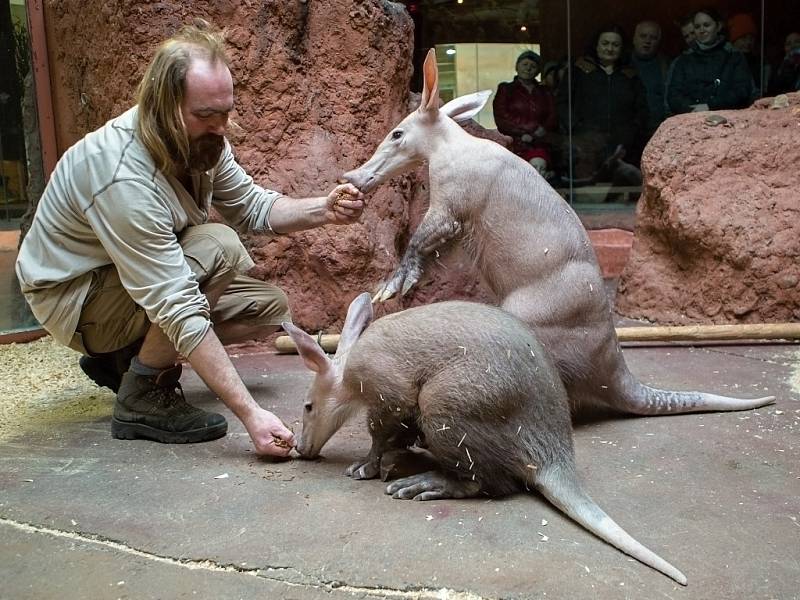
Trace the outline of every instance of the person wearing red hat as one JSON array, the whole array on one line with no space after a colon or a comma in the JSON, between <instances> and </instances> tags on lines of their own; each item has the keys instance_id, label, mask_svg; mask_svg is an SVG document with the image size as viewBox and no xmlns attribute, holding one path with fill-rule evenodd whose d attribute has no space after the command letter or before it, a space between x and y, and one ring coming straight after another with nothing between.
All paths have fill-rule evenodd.
<instances>
[{"instance_id":1,"label":"person wearing red hat","mask_svg":"<svg viewBox=\"0 0 800 600\"><path fill-rule=\"evenodd\" d=\"M756 44L758 37L758 29L755 19L749 13L738 13L729 18L727 22L728 38L731 45L745 56L752 77L756 86L754 99L763 95L766 89L766 83L769 79L770 69L766 63L762 64L761 58L756 48Z\"/></svg>"}]
</instances>

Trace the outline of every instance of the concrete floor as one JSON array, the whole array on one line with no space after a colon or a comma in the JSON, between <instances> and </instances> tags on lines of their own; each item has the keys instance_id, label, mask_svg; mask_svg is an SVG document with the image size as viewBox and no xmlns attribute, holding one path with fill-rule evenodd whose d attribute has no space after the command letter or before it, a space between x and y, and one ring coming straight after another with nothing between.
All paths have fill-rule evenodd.
<instances>
[{"instance_id":1,"label":"concrete floor","mask_svg":"<svg viewBox=\"0 0 800 600\"><path fill-rule=\"evenodd\" d=\"M633 536L684 571L690 581L686 589L615 550L564 517L538 495L520 494L509 498L420 502L395 500L384 494L381 481L353 481L342 474L348 464L368 449L369 438L360 420L347 426L328 443L321 461L257 459L241 424L231 417L228 437L210 443L180 446L110 439L108 417L96 421L75 419L38 426L0 448L0 599L189 598L422 598L572 598L790 599L800 597L800 351L793 345L726 346L624 349L630 368L645 381L665 388L696 389L746 396L777 395L776 405L749 412L648 418L605 418L576 426L575 437L579 468L590 494ZM302 398L310 378L298 357L257 353L238 355L234 361L257 400L299 430ZM221 405L190 370L183 378L187 396L198 405L220 411Z\"/></svg>"}]
</instances>

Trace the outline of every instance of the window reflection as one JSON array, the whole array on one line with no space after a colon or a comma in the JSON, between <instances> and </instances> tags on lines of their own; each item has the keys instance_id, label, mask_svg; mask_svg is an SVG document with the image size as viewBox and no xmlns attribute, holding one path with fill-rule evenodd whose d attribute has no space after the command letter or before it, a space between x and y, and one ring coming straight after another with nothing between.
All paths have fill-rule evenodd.
<instances>
[{"instance_id":1,"label":"window reflection","mask_svg":"<svg viewBox=\"0 0 800 600\"><path fill-rule=\"evenodd\" d=\"M748 105L759 96L797 88L800 82L800 32L800 7L792 0L775 0L769 7L777 14L772 28L765 27L763 0L734 0L717 4L712 27L696 14L700 6L687 0L667 4L578 0L421 0L405 2L415 22L415 57L422 57L428 48L436 47L441 71L447 73L443 99L484 89L495 89L495 94L478 119L480 124L510 136L510 149L533 164L582 216L610 212L630 216L641 190L640 154L661 123L670 116L688 110L717 110ZM706 56L718 43L735 69L721 65L727 73L704 80L696 70L695 55ZM540 88L553 98L557 107L555 124L546 115L547 101L537 101ZM518 60L527 49L534 52L532 64L518 65ZM536 68L535 87L529 84L529 68ZM629 228L633 219L621 216L619 221ZM683 96L682 104L669 101ZM411 87L419 90L416 78ZM798 47L794 55L788 47Z\"/></svg>"},{"instance_id":2,"label":"window reflection","mask_svg":"<svg viewBox=\"0 0 800 600\"><path fill-rule=\"evenodd\" d=\"M31 63L30 40L25 4L19 0L13 1L0 0L0 67L4 76L0 79L0 333L39 328L21 294L14 270L22 219L31 201L39 198L44 184L36 112L36 100Z\"/></svg>"}]
</instances>

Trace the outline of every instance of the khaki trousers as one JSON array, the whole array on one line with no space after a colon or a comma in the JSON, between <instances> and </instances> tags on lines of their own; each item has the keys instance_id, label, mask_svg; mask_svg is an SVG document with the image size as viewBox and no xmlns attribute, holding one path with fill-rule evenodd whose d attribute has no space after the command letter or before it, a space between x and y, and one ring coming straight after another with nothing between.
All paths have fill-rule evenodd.
<instances>
[{"instance_id":1,"label":"khaki trousers","mask_svg":"<svg viewBox=\"0 0 800 600\"><path fill-rule=\"evenodd\" d=\"M235 231L223 224L212 223L189 227L178 236L187 262L200 285L201 292L206 292L219 286L225 286L224 291L211 313L212 323L235 321L254 326L274 327L291 320L287 296L277 286L240 274L253 264ZM94 269L92 284L84 304L77 330L70 344L71 348L86 354L101 354L121 349L144 337L151 324L144 310L134 302L122 285L114 264Z\"/></svg>"}]
</instances>

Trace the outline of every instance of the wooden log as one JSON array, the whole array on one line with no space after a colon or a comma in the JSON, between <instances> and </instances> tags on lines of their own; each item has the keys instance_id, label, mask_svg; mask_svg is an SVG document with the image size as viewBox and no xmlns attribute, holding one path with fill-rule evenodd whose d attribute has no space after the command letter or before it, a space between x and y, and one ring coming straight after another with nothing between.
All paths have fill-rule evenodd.
<instances>
[{"instance_id":1,"label":"wooden log","mask_svg":"<svg viewBox=\"0 0 800 600\"><path fill-rule=\"evenodd\" d=\"M800 323L767 323L763 324L707 325L623 327L616 329L619 341L718 341L800 339Z\"/></svg>"},{"instance_id":2,"label":"wooden log","mask_svg":"<svg viewBox=\"0 0 800 600\"><path fill-rule=\"evenodd\" d=\"M320 335L314 336L320 346L328 353L335 353L338 346L340 335L338 334L324 334ZM296 353L296 347L294 343L288 335L276 337L275 346L278 353Z\"/></svg>"},{"instance_id":3,"label":"wooden log","mask_svg":"<svg viewBox=\"0 0 800 600\"><path fill-rule=\"evenodd\" d=\"M752 340L800 340L800 323L766 323L760 324L711 325L621 327L616 329L619 342L670 342L689 341L706 342ZM318 342L327 353L334 353L338 345L339 334L323 334L317 336ZM279 336L275 343L278 353L296 353L295 345L289 336Z\"/></svg>"}]
</instances>

